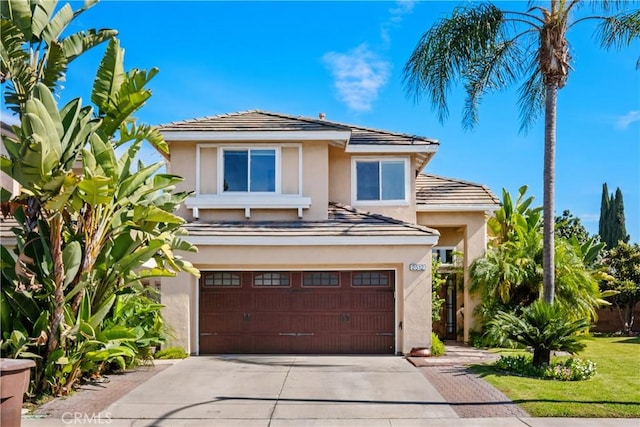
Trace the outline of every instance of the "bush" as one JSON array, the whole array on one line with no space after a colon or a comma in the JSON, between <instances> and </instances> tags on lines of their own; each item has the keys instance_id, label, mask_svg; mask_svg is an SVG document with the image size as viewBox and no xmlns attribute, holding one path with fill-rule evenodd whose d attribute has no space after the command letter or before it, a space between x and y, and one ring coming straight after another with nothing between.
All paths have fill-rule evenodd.
<instances>
[{"instance_id":1,"label":"bush","mask_svg":"<svg viewBox=\"0 0 640 427\"><path fill-rule=\"evenodd\" d=\"M594 376L596 372L596 366L594 362L577 358L571 358L548 365L538 366L533 365L532 357L525 355L520 355L518 356L501 356L499 360L494 364L497 369L518 375L552 380L567 381L577 381L586 380Z\"/></svg>"},{"instance_id":2,"label":"bush","mask_svg":"<svg viewBox=\"0 0 640 427\"><path fill-rule=\"evenodd\" d=\"M444 354L445 352L445 346L436 334L432 332L431 335L431 356L440 356Z\"/></svg>"},{"instance_id":3,"label":"bush","mask_svg":"<svg viewBox=\"0 0 640 427\"><path fill-rule=\"evenodd\" d=\"M155 359L183 359L188 357L188 355L183 348L179 347L172 347L163 349L155 353L154 356Z\"/></svg>"}]
</instances>

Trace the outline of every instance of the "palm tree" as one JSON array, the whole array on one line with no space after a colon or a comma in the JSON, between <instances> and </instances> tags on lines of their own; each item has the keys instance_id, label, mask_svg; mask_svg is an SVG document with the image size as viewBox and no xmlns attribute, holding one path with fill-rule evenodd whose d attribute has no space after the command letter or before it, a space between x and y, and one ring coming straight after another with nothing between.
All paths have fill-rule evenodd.
<instances>
[{"instance_id":1,"label":"palm tree","mask_svg":"<svg viewBox=\"0 0 640 427\"><path fill-rule=\"evenodd\" d=\"M603 48L618 48L629 45L640 36L640 10L626 10L629 1L612 1L550 0L549 7L542 7L540 2L529 2L529 9L523 12L503 10L490 3L455 8L451 16L438 21L423 35L404 68L404 78L408 92L418 99L426 95L438 113L441 123L448 117L447 94L451 85L459 80L464 82L467 96L464 109L463 126L470 129L478 122L477 109L483 95L509 87L517 82L523 81L519 89L519 104L522 131L527 131L543 110L545 119L543 190L544 242L543 258L544 300L552 304L555 296L554 269L554 201L556 129L556 107L558 91L565 85L571 66L568 38L568 32L577 25L588 20L598 20L599 24L596 34ZM575 16L586 3L599 15Z\"/></svg>"}]
</instances>

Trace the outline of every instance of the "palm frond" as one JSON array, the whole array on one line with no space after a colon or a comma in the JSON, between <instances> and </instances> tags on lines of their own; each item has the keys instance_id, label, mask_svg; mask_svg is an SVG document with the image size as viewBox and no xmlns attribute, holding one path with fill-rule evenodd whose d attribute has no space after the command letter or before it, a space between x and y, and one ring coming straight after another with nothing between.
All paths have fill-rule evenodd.
<instances>
[{"instance_id":1,"label":"palm frond","mask_svg":"<svg viewBox=\"0 0 640 427\"><path fill-rule=\"evenodd\" d=\"M628 46L635 40L640 38L640 10L635 10L631 12L619 14L603 18L602 19L597 31L597 36L600 41L601 46L606 49L615 48L617 49Z\"/></svg>"},{"instance_id":2,"label":"palm frond","mask_svg":"<svg viewBox=\"0 0 640 427\"><path fill-rule=\"evenodd\" d=\"M468 130L478 123L477 112L483 93L499 90L512 84L520 76L522 53L517 38L500 42L482 56L475 58L470 62L469 66L463 73L465 77L467 97L465 103L463 121L463 127Z\"/></svg>"},{"instance_id":3,"label":"palm frond","mask_svg":"<svg viewBox=\"0 0 640 427\"><path fill-rule=\"evenodd\" d=\"M451 85L459 80L467 67L479 58L489 56L505 39L502 28L505 22L502 12L493 4L482 4L472 8L462 7L456 8L450 17L442 19L423 35L404 68L404 82L408 93L414 95L417 100L422 94L427 94L435 110L437 110L440 121L444 121L448 117L447 94Z\"/></svg>"},{"instance_id":4,"label":"palm frond","mask_svg":"<svg viewBox=\"0 0 640 427\"><path fill-rule=\"evenodd\" d=\"M535 58L530 60L527 70L529 76L525 82L520 86L518 103L519 107L520 125L520 131L525 133L529 131L533 125L543 112L546 95L546 91L542 74L538 65L538 60L536 56Z\"/></svg>"}]
</instances>

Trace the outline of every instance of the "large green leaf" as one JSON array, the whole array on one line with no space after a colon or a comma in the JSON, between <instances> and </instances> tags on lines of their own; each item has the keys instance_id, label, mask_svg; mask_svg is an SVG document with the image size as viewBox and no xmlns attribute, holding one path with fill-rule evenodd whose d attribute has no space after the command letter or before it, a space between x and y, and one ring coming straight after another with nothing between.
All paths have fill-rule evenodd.
<instances>
[{"instance_id":1,"label":"large green leaf","mask_svg":"<svg viewBox=\"0 0 640 427\"><path fill-rule=\"evenodd\" d=\"M41 76L40 76L42 83L53 90L59 81L63 80L67 67L68 60L64 54L62 45L54 40L49 46L46 56L46 62Z\"/></svg>"},{"instance_id":2,"label":"large green leaf","mask_svg":"<svg viewBox=\"0 0 640 427\"><path fill-rule=\"evenodd\" d=\"M82 261L82 249L80 243L76 241L72 241L64 248L63 253L63 261L65 273L64 286L66 287L74 279L80 268Z\"/></svg>"},{"instance_id":3,"label":"large green leaf","mask_svg":"<svg viewBox=\"0 0 640 427\"><path fill-rule=\"evenodd\" d=\"M116 295L111 295L107 300L102 303L91 317L88 322L96 330L102 323L105 317L109 312L116 298Z\"/></svg>"},{"instance_id":4,"label":"large green leaf","mask_svg":"<svg viewBox=\"0 0 640 427\"><path fill-rule=\"evenodd\" d=\"M106 114L103 120L102 132L106 135L110 135L116 132L120 128L122 124L127 122L132 114L144 105L146 101L151 95L151 91L143 87L158 73L158 68L153 68L148 72L135 69L127 73L125 78L116 94L111 99L111 104L105 112Z\"/></svg>"},{"instance_id":5,"label":"large green leaf","mask_svg":"<svg viewBox=\"0 0 640 427\"><path fill-rule=\"evenodd\" d=\"M59 37L62 32L70 23L74 17L74 14L69 4L65 4L62 8L59 9L51 20L47 24L42 33L42 40L50 46L53 42L58 41Z\"/></svg>"},{"instance_id":6,"label":"large green leaf","mask_svg":"<svg viewBox=\"0 0 640 427\"><path fill-rule=\"evenodd\" d=\"M85 176L78 184L79 193L79 197L92 207L102 204L107 204L113 199L113 180L110 178L100 176L90 177Z\"/></svg>"},{"instance_id":7,"label":"large green leaf","mask_svg":"<svg viewBox=\"0 0 640 427\"><path fill-rule=\"evenodd\" d=\"M126 78L123 65L124 57L124 50L120 48L119 41L113 37L109 43L106 50L97 72L91 96L92 101L99 109L99 113L102 114L112 109L111 105L115 99L116 95Z\"/></svg>"},{"instance_id":8,"label":"large green leaf","mask_svg":"<svg viewBox=\"0 0 640 427\"><path fill-rule=\"evenodd\" d=\"M181 224L185 222L183 218L161 209L155 206L135 206L133 220L136 223L140 223L144 221L149 222L157 222L166 223Z\"/></svg>"},{"instance_id":9,"label":"large green leaf","mask_svg":"<svg viewBox=\"0 0 640 427\"><path fill-rule=\"evenodd\" d=\"M114 37L119 33L116 30L106 29L95 30L95 29L88 30L79 32L66 37L62 41L63 50L68 62L72 61L76 58L92 48Z\"/></svg>"},{"instance_id":10,"label":"large green leaf","mask_svg":"<svg viewBox=\"0 0 640 427\"><path fill-rule=\"evenodd\" d=\"M137 192L147 179L164 165L161 163L155 163L136 172L122 181L118 189L117 198L118 200L126 198L133 199L133 195Z\"/></svg>"},{"instance_id":11,"label":"large green leaf","mask_svg":"<svg viewBox=\"0 0 640 427\"><path fill-rule=\"evenodd\" d=\"M32 17L31 22L31 27L32 33L34 38L39 39L41 36L43 30L49 22L50 17L57 4L57 0L52 0L50 1L45 1L31 2Z\"/></svg>"}]
</instances>

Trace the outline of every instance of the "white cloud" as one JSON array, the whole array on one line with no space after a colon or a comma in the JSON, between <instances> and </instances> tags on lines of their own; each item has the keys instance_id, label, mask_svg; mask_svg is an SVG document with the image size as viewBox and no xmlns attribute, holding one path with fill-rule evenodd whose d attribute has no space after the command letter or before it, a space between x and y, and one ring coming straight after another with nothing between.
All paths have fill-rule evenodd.
<instances>
[{"instance_id":1,"label":"white cloud","mask_svg":"<svg viewBox=\"0 0 640 427\"><path fill-rule=\"evenodd\" d=\"M2 111L1 113L0 111L0 120L1 120L6 123L12 125L19 125L20 123L19 117L10 112L6 111Z\"/></svg>"},{"instance_id":2,"label":"white cloud","mask_svg":"<svg viewBox=\"0 0 640 427\"><path fill-rule=\"evenodd\" d=\"M412 13L416 1L401 0L396 2L395 6L389 9L389 17L381 26L380 34L381 38L386 45L390 45L390 37L389 33L392 27L396 26L400 24L403 18L403 16Z\"/></svg>"},{"instance_id":3,"label":"white cloud","mask_svg":"<svg viewBox=\"0 0 640 427\"><path fill-rule=\"evenodd\" d=\"M338 92L339 99L347 105L350 109L358 111L367 111L371 109L373 101L377 98L379 89L387 82L392 64L381 59L363 43L357 47L345 53L329 52L323 56L323 60L330 70L335 80L335 86Z\"/></svg>"},{"instance_id":4,"label":"white cloud","mask_svg":"<svg viewBox=\"0 0 640 427\"><path fill-rule=\"evenodd\" d=\"M618 117L616 121L616 128L621 129L625 129L635 122L640 122L640 111L636 110L632 110L625 115Z\"/></svg>"}]
</instances>

